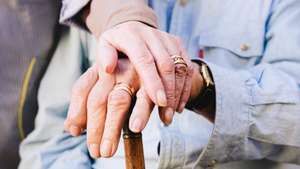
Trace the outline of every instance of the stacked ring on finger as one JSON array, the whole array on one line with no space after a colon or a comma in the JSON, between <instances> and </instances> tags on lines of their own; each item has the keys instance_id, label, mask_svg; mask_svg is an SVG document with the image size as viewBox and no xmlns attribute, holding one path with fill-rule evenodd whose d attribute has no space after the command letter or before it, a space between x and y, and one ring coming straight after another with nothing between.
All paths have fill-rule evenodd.
<instances>
[{"instance_id":1,"label":"stacked ring on finger","mask_svg":"<svg viewBox=\"0 0 300 169\"><path fill-rule=\"evenodd\" d=\"M176 55L172 55L171 58L173 59L175 66L177 64L181 64L185 66L186 67L188 67L187 63L185 61L182 56Z\"/></svg>"},{"instance_id":2,"label":"stacked ring on finger","mask_svg":"<svg viewBox=\"0 0 300 169\"><path fill-rule=\"evenodd\" d=\"M133 97L134 93L134 88L127 84L123 82L118 82L114 87L113 91L114 90L122 90L126 92L131 96L129 97Z\"/></svg>"}]
</instances>

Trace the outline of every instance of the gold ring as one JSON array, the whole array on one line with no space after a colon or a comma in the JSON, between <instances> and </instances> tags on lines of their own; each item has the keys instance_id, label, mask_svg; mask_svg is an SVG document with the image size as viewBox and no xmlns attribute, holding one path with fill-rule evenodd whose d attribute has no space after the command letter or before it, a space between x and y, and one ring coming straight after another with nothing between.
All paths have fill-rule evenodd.
<instances>
[{"instance_id":1,"label":"gold ring","mask_svg":"<svg viewBox=\"0 0 300 169\"><path fill-rule=\"evenodd\" d=\"M171 57L173 60L175 65L178 64L182 64L186 66L187 68L187 65L185 61L182 56L176 55L172 55Z\"/></svg>"},{"instance_id":2,"label":"gold ring","mask_svg":"<svg viewBox=\"0 0 300 169\"><path fill-rule=\"evenodd\" d=\"M118 82L114 87L113 91L114 90L122 90L126 92L132 97L133 97L134 93L134 88L133 88L127 84L122 82Z\"/></svg>"}]
</instances>

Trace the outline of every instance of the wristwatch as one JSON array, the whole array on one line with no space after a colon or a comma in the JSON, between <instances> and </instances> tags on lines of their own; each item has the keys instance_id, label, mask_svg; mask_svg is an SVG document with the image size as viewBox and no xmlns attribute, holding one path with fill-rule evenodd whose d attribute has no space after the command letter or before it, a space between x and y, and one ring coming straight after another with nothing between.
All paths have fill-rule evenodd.
<instances>
[{"instance_id":1,"label":"wristwatch","mask_svg":"<svg viewBox=\"0 0 300 169\"><path fill-rule=\"evenodd\" d=\"M213 79L212 74L210 70L206 64L203 61L199 60L192 60L192 62L197 63L199 66L199 72L201 75L203 79L203 86L202 90L198 96L192 100L187 103L186 108L190 110L200 110L206 108L210 106L214 106L215 108L215 85Z\"/></svg>"}]
</instances>

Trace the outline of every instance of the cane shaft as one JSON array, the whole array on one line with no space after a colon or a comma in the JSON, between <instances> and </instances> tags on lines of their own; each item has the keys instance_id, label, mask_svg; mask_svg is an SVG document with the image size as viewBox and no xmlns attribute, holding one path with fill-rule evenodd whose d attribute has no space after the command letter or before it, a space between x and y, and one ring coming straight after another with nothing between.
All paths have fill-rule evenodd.
<instances>
[{"instance_id":1,"label":"cane shaft","mask_svg":"<svg viewBox=\"0 0 300 169\"><path fill-rule=\"evenodd\" d=\"M142 139L141 137L139 138L124 138L125 153L126 163L126 169L145 169L144 159L143 146Z\"/></svg>"},{"instance_id":2,"label":"cane shaft","mask_svg":"<svg viewBox=\"0 0 300 169\"><path fill-rule=\"evenodd\" d=\"M132 102L131 107L124 125L123 130L123 137L124 143L125 155L126 169L145 169L145 165L143 147L142 134L140 133L136 133L132 132L129 128L129 118L131 114L133 107L135 103L135 97Z\"/></svg>"}]
</instances>

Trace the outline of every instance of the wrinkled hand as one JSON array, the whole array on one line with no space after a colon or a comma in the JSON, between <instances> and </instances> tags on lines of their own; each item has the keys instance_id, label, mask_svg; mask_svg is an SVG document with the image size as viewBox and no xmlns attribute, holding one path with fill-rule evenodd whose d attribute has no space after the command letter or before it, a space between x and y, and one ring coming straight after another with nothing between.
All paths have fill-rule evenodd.
<instances>
[{"instance_id":1,"label":"wrinkled hand","mask_svg":"<svg viewBox=\"0 0 300 169\"><path fill-rule=\"evenodd\" d=\"M138 78L137 74L132 66L127 59L120 59L116 70L115 74L110 74L103 72L100 69L101 75L98 80L98 71L97 66L94 66L84 73L75 84L72 92L71 101L68 113L68 116L65 122L65 129L75 136L79 135L87 124L87 142L89 149L91 155L96 158L101 156L104 157L109 157L113 155L117 149L122 128L131 103L131 96L123 90L114 90L113 88L116 83L124 83L132 87L136 93L137 98L136 103L130 118L130 129L135 132L139 132L144 128L147 123L153 108L154 104L146 93L143 85Z\"/></svg>"},{"instance_id":2,"label":"wrinkled hand","mask_svg":"<svg viewBox=\"0 0 300 169\"><path fill-rule=\"evenodd\" d=\"M74 86L67 118L65 122L65 129L75 136L79 135L87 125L87 142L90 153L94 158L101 157L111 157L117 149L122 128L130 106L132 98L129 94L123 90L113 90L113 88L116 83L125 83L133 88L137 98L136 103L130 118L129 126L132 131L139 132L143 130L147 123L154 106L154 104L149 97L146 92L143 85L138 78L137 74L132 66L127 59L120 59L118 63L118 67L114 75L103 72L99 79L97 66L92 67L81 76ZM197 70L193 75L191 95L189 99L193 99L200 92L203 85L202 77ZM193 69L198 70L199 69L198 64L193 64Z\"/></svg>"},{"instance_id":3,"label":"wrinkled hand","mask_svg":"<svg viewBox=\"0 0 300 169\"><path fill-rule=\"evenodd\" d=\"M126 22L104 33L98 40L98 54L96 64L83 74L75 84L72 90L71 99L67 118L65 124L65 129L75 136L79 135L87 127L87 142L90 152L93 157L110 157L115 153L118 144L123 123L131 101L131 97L125 91L114 91L113 88L117 82L124 82L134 87L137 97L137 101L130 119L130 128L132 131L139 132L144 128L148 120L154 104L167 107L160 107L159 115L164 123L170 124L175 110L181 112L189 98L192 84L192 79L193 69L185 51L182 46L178 38L147 26L138 22ZM175 65L170 56L177 54L183 57L187 63L188 67L180 65ZM118 50L128 55L131 64L126 60L118 61ZM166 90L166 99L164 92Z\"/></svg>"},{"instance_id":4,"label":"wrinkled hand","mask_svg":"<svg viewBox=\"0 0 300 169\"><path fill-rule=\"evenodd\" d=\"M98 60L105 72L112 74L117 64L118 56L118 51L126 54L139 75L141 81L144 85L146 91L152 101L157 105L162 107L159 112L162 121L166 124L170 124L172 120L175 111L181 112L188 100L190 92L192 73L193 70L190 61L184 48L179 38L162 31L158 30L136 21L130 21L118 25L103 33L98 40ZM179 55L183 57L188 67L176 68L171 57L173 55Z\"/></svg>"}]
</instances>

